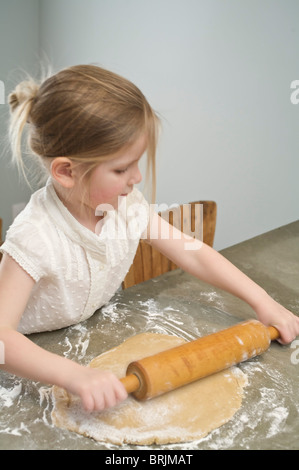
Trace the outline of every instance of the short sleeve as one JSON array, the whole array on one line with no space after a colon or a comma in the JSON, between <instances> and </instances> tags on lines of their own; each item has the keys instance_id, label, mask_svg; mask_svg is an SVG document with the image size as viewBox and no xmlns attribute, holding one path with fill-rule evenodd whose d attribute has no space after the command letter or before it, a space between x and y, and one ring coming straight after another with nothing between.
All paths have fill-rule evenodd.
<instances>
[{"instance_id":1,"label":"short sleeve","mask_svg":"<svg viewBox=\"0 0 299 470\"><path fill-rule=\"evenodd\" d=\"M27 221L24 221L23 218L18 216L7 232L5 242L1 245L0 252L9 254L37 283L46 273L46 267L50 254L47 246L48 244L47 237L43 236L44 231Z\"/></svg>"}]
</instances>

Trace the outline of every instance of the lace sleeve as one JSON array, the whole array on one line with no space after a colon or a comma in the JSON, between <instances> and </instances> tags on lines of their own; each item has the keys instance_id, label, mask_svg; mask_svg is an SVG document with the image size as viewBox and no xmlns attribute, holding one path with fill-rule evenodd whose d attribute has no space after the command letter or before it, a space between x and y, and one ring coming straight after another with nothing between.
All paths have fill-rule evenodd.
<instances>
[{"instance_id":1,"label":"lace sleeve","mask_svg":"<svg viewBox=\"0 0 299 470\"><path fill-rule=\"evenodd\" d=\"M6 253L10 256L37 282L45 275L46 271L47 260L49 259L49 254L47 246L40 231L30 223L25 223L21 220L16 219L6 234L6 238L0 249L1 253Z\"/></svg>"}]
</instances>

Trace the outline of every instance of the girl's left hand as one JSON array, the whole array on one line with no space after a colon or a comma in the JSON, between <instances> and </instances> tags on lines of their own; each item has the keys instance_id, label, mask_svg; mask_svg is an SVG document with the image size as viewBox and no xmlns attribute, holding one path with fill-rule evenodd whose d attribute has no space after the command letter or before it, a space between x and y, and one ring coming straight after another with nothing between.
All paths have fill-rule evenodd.
<instances>
[{"instance_id":1,"label":"girl's left hand","mask_svg":"<svg viewBox=\"0 0 299 470\"><path fill-rule=\"evenodd\" d=\"M265 301L260 303L255 309L258 318L261 322L267 326L272 326L276 327L280 334L280 338L277 340L282 344L288 344L292 342L299 334L299 317L295 315L270 297L268 297Z\"/></svg>"}]
</instances>

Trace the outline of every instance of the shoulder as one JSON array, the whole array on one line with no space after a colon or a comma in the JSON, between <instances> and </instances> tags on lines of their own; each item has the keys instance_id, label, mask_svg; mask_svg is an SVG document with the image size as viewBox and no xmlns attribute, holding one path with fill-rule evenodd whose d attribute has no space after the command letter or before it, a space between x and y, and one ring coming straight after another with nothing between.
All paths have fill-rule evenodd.
<instances>
[{"instance_id":1,"label":"shoulder","mask_svg":"<svg viewBox=\"0 0 299 470\"><path fill-rule=\"evenodd\" d=\"M43 195L43 189L33 194L29 202L23 211L16 217L6 234L5 240L1 248L1 252L6 253L12 257L36 282L45 274L45 261L51 257L51 250L49 246L49 236L53 230L51 223L42 203Z\"/></svg>"},{"instance_id":2,"label":"shoulder","mask_svg":"<svg viewBox=\"0 0 299 470\"><path fill-rule=\"evenodd\" d=\"M27 244L32 238L38 237L42 232L46 232L48 230L50 223L48 215L43 202L45 198L44 195L44 188L43 188L32 195L29 202L22 212L16 217L6 233L6 240L15 241L22 241L26 240Z\"/></svg>"}]
</instances>

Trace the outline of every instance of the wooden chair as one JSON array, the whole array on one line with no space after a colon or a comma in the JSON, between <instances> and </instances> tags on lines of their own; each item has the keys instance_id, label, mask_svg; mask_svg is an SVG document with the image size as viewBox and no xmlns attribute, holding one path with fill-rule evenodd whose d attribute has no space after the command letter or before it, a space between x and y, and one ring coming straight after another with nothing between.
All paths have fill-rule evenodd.
<instances>
[{"instance_id":1,"label":"wooden chair","mask_svg":"<svg viewBox=\"0 0 299 470\"><path fill-rule=\"evenodd\" d=\"M179 206L175 209L172 208L159 214L171 224L185 233L194 237L194 233L197 234L201 223L202 225L202 241L210 246L213 246L216 224L217 206L214 201L198 201ZM123 289L127 288L155 277L167 272L179 268L175 264L143 240L140 240L133 263L122 284Z\"/></svg>"}]
</instances>

